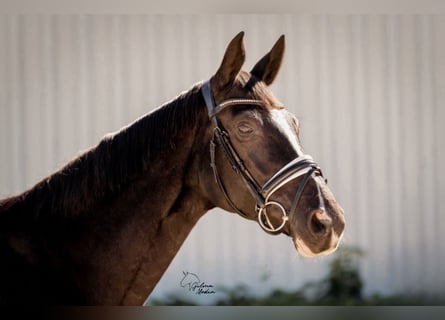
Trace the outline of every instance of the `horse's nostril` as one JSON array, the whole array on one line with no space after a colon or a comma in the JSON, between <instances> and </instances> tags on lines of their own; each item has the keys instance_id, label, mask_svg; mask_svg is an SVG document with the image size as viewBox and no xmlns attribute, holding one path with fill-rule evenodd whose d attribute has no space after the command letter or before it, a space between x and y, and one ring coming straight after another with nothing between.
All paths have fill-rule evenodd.
<instances>
[{"instance_id":1,"label":"horse's nostril","mask_svg":"<svg viewBox=\"0 0 445 320\"><path fill-rule=\"evenodd\" d=\"M318 209L313 211L310 215L309 224L309 228L312 233L316 236L323 236L327 234L332 225L332 220L323 209Z\"/></svg>"}]
</instances>

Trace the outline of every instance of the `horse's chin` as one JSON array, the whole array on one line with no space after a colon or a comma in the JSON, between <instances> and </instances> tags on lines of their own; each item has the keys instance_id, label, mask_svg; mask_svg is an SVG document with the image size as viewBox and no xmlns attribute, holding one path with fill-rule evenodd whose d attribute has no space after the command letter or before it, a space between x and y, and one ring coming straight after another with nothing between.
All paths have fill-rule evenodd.
<instances>
[{"instance_id":1,"label":"horse's chin","mask_svg":"<svg viewBox=\"0 0 445 320\"><path fill-rule=\"evenodd\" d=\"M294 240L294 244L297 251L301 256L310 258L313 257L325 256L330 254L334 252L337 248L338 244L327 249L319 252L315 252L310 249L301 238L297 237Z\"/></svg>"}]
</instances>

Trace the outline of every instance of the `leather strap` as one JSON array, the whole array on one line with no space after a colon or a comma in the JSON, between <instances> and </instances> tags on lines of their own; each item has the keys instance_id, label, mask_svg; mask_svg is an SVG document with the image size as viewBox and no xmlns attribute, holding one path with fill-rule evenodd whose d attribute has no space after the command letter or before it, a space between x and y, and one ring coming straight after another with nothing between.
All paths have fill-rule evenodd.
<instances>
[{"instance_id":1,"label":"leather strap","mask_svg":"<svg viewBox=\"0 0 445 320\"><path fill-rule=\"evenodd\" d=\"M216 112L216 108L210 86L210 81L205 81L201 88L201 89L206 105L208 112L209 117L215 126L217 126L217 122L215 116Z\"/></svg>"},{"instance_id":2,"label":"leather strap","mask_svg":"<svg viewBox=\"0 0 445 320\"><path fill-rule=\"evenodd\" d=\"M265 197L270 193L279 188L281 184L287 180L292 180L305 173L301 171L304 169L313 166L317 165L309 155L303 155L291 161L282 168L271 177L264 185L261 191Z\"/></svg>"},{"instance_id":3,"label":"leather strap","mask_svg":"<svg viewBox=\"0 0 445 320\"><path fill-rule=\"evenodd\" d=\"M295 211L297 206L299 202L306 185L309 179L312 175L314 172L318 170L317 167L312 167L305 175L300 183L298 187L297 192L292 204L289 215L290 214L291 214Z\"/></svg>"},{"instance_id":4,"label":"leather strap","mask_svg":"<svg viewBox=\"0 0 445 320\"><path fill-rule=\"evenodd\" d=\"M216 105L214 101L210 86L210 80L203 83L202 88L201 88L208 112L209 117L214 125L215 126L213 136L210 145L211 166L213 171L214 177L217 184L221 190L227 202L237 213L246 218L248 215L241 211L232 201L219 175L216 164L215 155L216 151L215 136L218 143L223 147L225 154L228 158L233 170L235 170L242 178L254 198L262 205L264 204L264 198L262 197L260 192L261 188L250 173L232 145L225 130L221 129L216 118L216 114L226 107L237 104L262 104L263 102L259 100L247 99L230 99L223 102L219 105Z\"/></svg>"},{"instance_id":5,"label":"leather strap","mask_svg":"<svg viewBox=\"0 0 445 320\"><path fill-rule=\"evenodd\" d=\"M211 140L210 143L210 155L211 161L210 165L213 171L215 181L222 192L228 204L231 206L233 210L241 216L247 219L248 218L247 214L246 214L235 205L228 194L228 193L221 179L216 165L215 156L215 151L216 145L214 141L215 136L218 129L219 128L215 128L214 135Z\"/></svg>"},{"instance_id":6,"label":"leather strap","mask_svg":"<svg viewBox=\"0 0 445 320\"><path fill-rule=\"evenodd\" d=\"M229 99L216 106L211 90L209 81L205 81L202 86L202 93L205 101L209 116L214 126L213 136L210 142L210 155L211 165L216 183L222 192L227 202L235 212L245 218L249 217L237 207L231 199L218 172L216 164L216 142L223 147L224 152L232 167L241 177L256 201L256 209L258 213L258 219L261 219L261 212L269 220L266 213L265 207L272 204L279 205L283 212L283 222L279 228L275 228L271 225L267 227L259 220L261 226L267 231L279 231L287 220L287 216L282 205L273 201L269 201L269 197L275 192L290 181L304 175L304 176L298 187L296 195L293 201L290 213L295 211L307 183L309 179L315 172L322 176L321 170L309 155L303 155L291 161L282 168L276 173L261 187L251 174L231 143L228 134L223 127L219 125L216 115L225 108L233 105L242 104L254 104L259 105L264 103L260 100L246 99Z\"/></svg>"}]
</instances>

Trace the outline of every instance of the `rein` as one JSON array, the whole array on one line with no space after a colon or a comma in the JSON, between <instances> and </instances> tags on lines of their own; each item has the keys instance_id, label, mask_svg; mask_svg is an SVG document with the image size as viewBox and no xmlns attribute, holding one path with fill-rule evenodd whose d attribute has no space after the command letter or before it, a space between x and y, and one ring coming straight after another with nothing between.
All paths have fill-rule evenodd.
<instances>
[{"instance_id":1,"label":"rein","mask_svg":"<svg viewBox=\"0 0 445 320\"><path fill-rule=\"evenodd\" d=\"M261 227L267 232L275 233L283 228L288 220L288 214L283 205L278 202L269 200L274 193L289 182L303 175L303 178L299 185L291 207L290 214L295 211L309 178L314 174L322 176L322 171L309 155L303 155L296 158L285 165L277 172L261 187L249 171L231 143L229 138L229 134L220 124L217 118L217 114L225 108L235 105L263 105L264 101L252 99L228 99L216 105L210 89L210 81L205 81L201 89L208 111L208 115L214 127L213 134L210 144L210 165L212 168L215 180L226 200L236 213L245 218L249 217L238 208L230 198L218 172L215 159L216 148L217 144L221 145L231 165L233 170L239 174L256 202L255 210L258 215L258 221ZM273 206L278 207L282 214L282 221L280 225L276 227L272 224L267 214L267 208Z\"/></svg>"}]
</instances>

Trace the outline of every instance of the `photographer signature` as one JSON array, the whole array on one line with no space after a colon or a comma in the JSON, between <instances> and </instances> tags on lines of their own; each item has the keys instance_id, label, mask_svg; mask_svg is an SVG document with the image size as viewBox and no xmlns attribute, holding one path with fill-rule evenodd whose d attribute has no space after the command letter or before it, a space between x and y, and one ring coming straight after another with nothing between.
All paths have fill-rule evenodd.
<instances>
[{"instance_id":1,"label":"photographer signature","mask_svg":"<svg viewBox=\"0 0 445 320\"><path fill-rule=\"evenodd\" d=\"M207 294L212 294L216 293L214 290L214 286L201 281L198 276L194 273L188 272L184 272L183 270L183 277L180 283L180 286L184 288L188 288L189 291L194 293L198 295Z\"/></svg>"}]
</instances>

